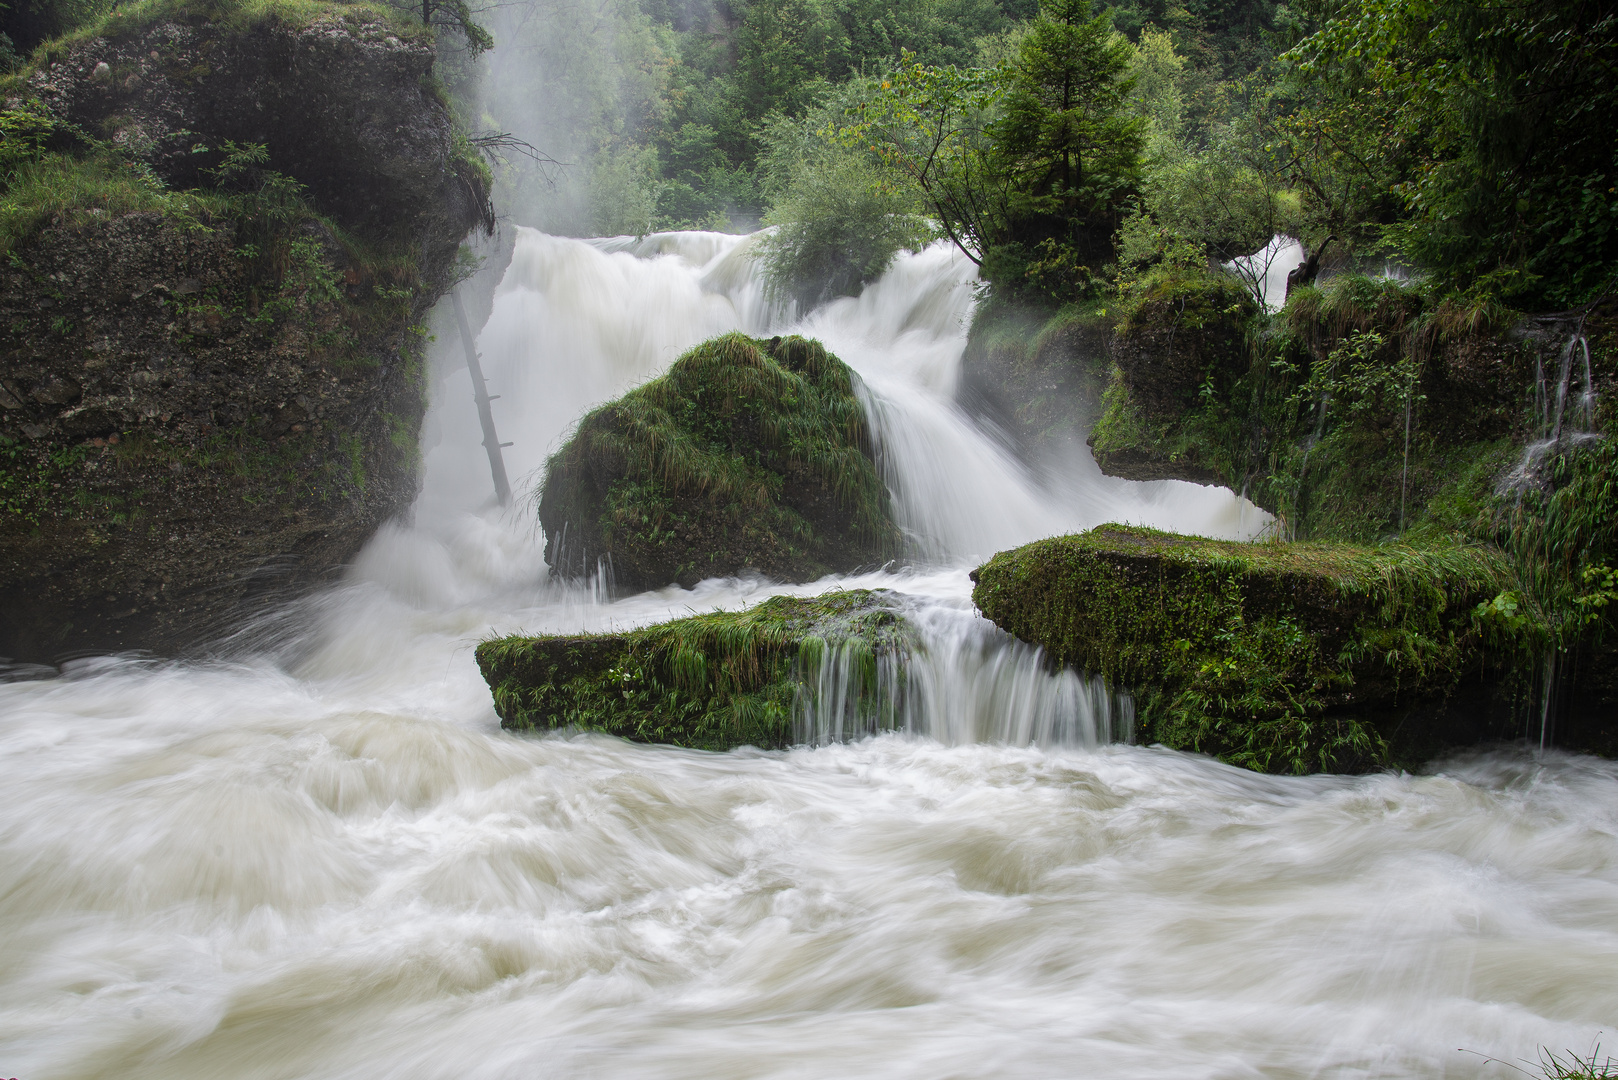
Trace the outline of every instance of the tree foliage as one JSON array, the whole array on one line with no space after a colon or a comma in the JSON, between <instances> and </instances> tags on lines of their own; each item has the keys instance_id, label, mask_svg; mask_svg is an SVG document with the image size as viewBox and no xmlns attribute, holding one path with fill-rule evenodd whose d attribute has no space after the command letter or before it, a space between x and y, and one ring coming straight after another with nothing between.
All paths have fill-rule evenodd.
<instances>
[{"instance_id":1,"label":"tree foliage","mask_svg":"<svg viewBox=\"0 0 1618 1080\"><path fill-rule=\"evenodd\" d=\"M801 312L828 298L853 294L886 271L898 251L918 248L936 234L921 215L916 191L866 149L846 145L834 138L833 124L846 105L837 98L796 121L777 113L768 120L760 139L767 149L760 159L760 180L773 205L765 221L774 228L758 242L768 285L777 297L795 299Z\"/></svg>"},{"instance_id":2,"label":"tree foliage","mask_svg":"<svg viewBox=\"0 0 1618 1080\"><path fill-rule=\"evenodd\" d=\"M1088 0L1042 0L1041 8L1006 60L990 68L927 65L910 56L855 109L840 135L848 145L865 146L921 192L945 235L999 288L1039 295L1066 295L1094 288L1102 264L1111 260L1112 237L1141 175L1145 122L1125 109L1132 87L1129 46L1114 35L1105 15L1091 16Z\"/></svg>"},{"instance_id":3,"label":"tree foliage","mask_svg":"<svg viewBox=\"0 0 1618 1080\"><path fill-rule=\"evenodd\" d=\"M1528 304L1567 305L1591 298L1609 284L1618 265L1618 149L1611 118L1618 103L1618 10L1590 0L1351 0L1290 54L1293 82L1310 95L1288 120L1298 159L1297 177L1337 215L1385 218L1383 234L1399 255L1430 272L1445 288L1486 290ZM1317 176L1335 177L1341 190L1368 197L1330 199Z\"/></svg>"}]
</instances>

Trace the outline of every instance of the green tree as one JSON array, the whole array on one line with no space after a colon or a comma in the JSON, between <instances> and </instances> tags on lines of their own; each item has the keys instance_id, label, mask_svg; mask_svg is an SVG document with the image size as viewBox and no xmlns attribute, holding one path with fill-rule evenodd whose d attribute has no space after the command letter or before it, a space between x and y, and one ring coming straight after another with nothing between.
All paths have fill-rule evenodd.
<instances>
[{"instance_id":1,"label":"green tree","mask_svg":"<svg viewBox=\"0 0 1618 1080\"><path fill-rule=\"evenodd\" d=\"M1020 44L1017 58L1006 73L1001 112L991 131L999 169L1007 179L1010 193L1007 240L1031 247L1050 241L1075 251L1082 258L1106 259L1111 253L1111 241L1129 197L1140 181L1145 123L1124 109L1134 84L1130 74L1132 52L1127 42L1114 36L1108 14L1092 16L1089 0L1042 0L1040 12Z\"/></svg>"},{"instance_id":2,"label":"green tree","mask_svg":"<svg viewBox=\"0 0 1618 1080\"><path fill-rule=\"evenodd\" d=\"M916 191L868 150L831 139L833 120L843 112L845 102L836 98L799 121L777 114L769 119L760 138L767 150L760 157L760 173L773 205L764 221L775 228L757 242L768 285L774 295L796 299L801 312L839 295L851 295L886 271L898 251L917 249L936 235L920 214Z\"/></svg>"},{"instance_id":3,"label":"green tree","mask_svg":"<svg viewBox=\"0 0 1618 1080\"><path fill-rule=\"evenodd\" d=\"M943 232L967 258L980 266L1006 233L1009 187L1004 173L999 170L989 129L1001 91L996 70L925 65L906 53L897 72L869 88L870 96L847 109L850 122L837 132L845 146L867 149L920 193Z\"/></svg>"},{"instance_id":4,"label":"green tree","mask_svg":"<svg viewBox=\"0 0 1618 1080\"><path fill-rule=\"evenodd\" d=\"M1091 16L1088 0L1043 0L1039 15L1015 40L1014 57L993 69L926 66L911 56L858 107L841 135L851 145L867 146L921 191L943 231L997 289L1060 301L1101 286L1100 268L1112 259L1114 234L1141 177L1145 121L1127 112L1132 49L1111 31L1106 16Z\"/></svg>"}]
</instances>

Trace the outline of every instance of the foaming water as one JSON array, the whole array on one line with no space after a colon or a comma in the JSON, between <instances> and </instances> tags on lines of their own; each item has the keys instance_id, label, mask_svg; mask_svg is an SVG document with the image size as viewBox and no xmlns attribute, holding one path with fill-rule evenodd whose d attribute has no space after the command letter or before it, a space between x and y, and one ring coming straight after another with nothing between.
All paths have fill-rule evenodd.
<instances>
[{"instance_id":1,"label":"foaming water","mask_svg":"<svg viewBox=\"0 0 1618 1080\"><path fill-rule=\"evenodd\" d=\"M441 375L415 523L384 528L338 589L242 631L234 662L83 661L57 680L0 684L0 1074L22 1078L413 1077L1410 1077L1507 1075L1478 1054L1517 1061L1543 1045L1584 1051L1618 1006L1618 765L1586 758L1505 750L1453 761L1429 776L1267 778L1191 756L1129 745L1129 699L1044 661L973 614L966 568L997 547L1104 520L1129 519L1224 535L1249 535L1261 520L1226 491L1110 481L1085 462L1037 479L953 409L970 294L969 270L942 248L905 258L874 288L799 319L766 303L742 240L710 233L582 243L525 232L480 344L516 475L530 474L582 411L663 369L686 346L723 330L814 333L861 372L915 555L912 565L795 586L734 578L613 598L597 584L548 584L530 509L485 509L489 488L463 372ZM571 734L519 738L501 733L471 648L490 633L609 629L839 587L882 588L916 625L919 645L874 699L852 699L865 673L828 666L800 711L800 749L707 754Z\"/></svg>"}]
</instances>

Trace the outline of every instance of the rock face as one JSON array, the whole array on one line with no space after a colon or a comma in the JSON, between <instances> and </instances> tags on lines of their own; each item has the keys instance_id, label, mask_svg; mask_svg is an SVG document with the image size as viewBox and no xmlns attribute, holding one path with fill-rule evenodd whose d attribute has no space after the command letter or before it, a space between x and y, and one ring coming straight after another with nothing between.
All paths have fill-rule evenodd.
<instances>
[{"instance_id":1,"label":"rock face","mask_svg":"<svg viewBox=\"0 0 1618 1080\"><path fill-rule=\"evenodd\" d=\"M796 337L762 342L734 333L703 344L678 359L667 373L584 417L568 444L548 461L538 514L547 537L546 559L555 573L579 577L607 564L619 585L648 588L755 570L780 580L802 581L885 562L902 550L887 490L877 472L869 433L849 369L817 343Z\"/></svg>"},{"instance_id":2,"label":"rock face","mask_svg":"<svg viewBox=\"0 0 1618 1080\"><path fill-rule=\"evenodd\" d=\"M998 555L974 572L974 602L987 617L1016 637L1043 646L1055 660L1096 672L1138 691L1138 724L1145 740L1218 755L1233 763L1268 772L1361 771L1405 763L1448 745L1511 735L1511 716L1495 707L1480 676L1517 655L1506 631L1477 614L1477 607L1514 587L1503 555L1483 547L1358 547L1346 544L1217 542L1136 528L1104 526L1084 534L1044 540Z\"/></svg>"},{"instance_id":3,"label":"rock face","mask_svg":"<svg viewBox=\"0 0 1618 1080\"><path fill-rule=\"evenodd\" d=\"M129 649L181 652L235 627L245 610L324 580L354 554L381 521L406 509L415 494L416 431L424 408L419 325L449 279L460 241L481 218L483 174L456 147L448 113L431 90L431 43L407 37L369 9L335 6L303 23L206 21L183 13L143 23L113 15L102 35L50 47L22 84L66 121L126 148L119 155L53 159L68 175L103 177L117 198L88 191L10 243L0 282L0 655L46 662L85 652ZM222 148L227 141L265 143L269 156L223 187L187 192L222 156L184 151L188 145ZM307 185L276 206L265 192L279 173ZM130 162L145 164L170 185L131 184Z\"/></svg>"},{"instance_id":4,"label":"rock face","mask_svg":"<svg viewBox=\"0 0 1618 1080\"><path fill-rule=\"evenodd\" d=\"M395 236L419 243L419 263L429 279L444 273L471 224L485 211L487 193L475 161L456 152L452 120L434 88L432 36L360 6L334 5L294 23L273 15L257 20L174 4L169 13L114 14L97 37L48 48L47 63L29 76L25 84L54 114L112 143L177 188L197 187L220 162L217 152L228 142L266 145L269 167L308 186L322 211L344 228L369 237Z\"/></svg>"},{"instance_id":5,"label":"rock face","mask_svg":"<svg viewBox=\"0 0 1618 1080\"><path fill-rule=\"evenodd\" d=\"M1152 278L1129 303L1108 346L1113 367L1100 418L1087 439L1098 464L1107 474L1139 480L1181 479L1204 484L1233 484L1201 440L1176 429L1177 421L1204 401L1227 399L1233 386L1249 368L1246 334L1258 308L1244 287L1230 275L1180 272Z\"/></svg>"},{"instance_id":6,"label":"rock face","mask_svg":"<svg viewBox=\"0 0 1618 1080\"><path fill-rule=\"evenodd\" d=\"M849 691L850 706L859 712L859 698L876 699L875 660L913 647L913 633L885 593L859 590L807 598L775 597L748 611L694 616L627 633L505 638L480 643L475 654L506 729L527 730L573 727L643 741L722 751L745 745L777 749L793 742L793 722L824 661L832 653L841 652L839 669L869 674Z\"/></svg>"},{"instance_id":7,"label":"rock face","mask_svg":"<svg viewBox=\"0 0 1618 1080\"><path fill-rule=\"evenodd\" d=\"M1105 311L1064 310L1051 315L1017 309L993 299L980 306L974 316L963 357L959 399L969 413L987 419L1010 437L1025 457L1036 459L1059 449L1063 442L1084 437L1093 423L1107 372L1111 322Z\"/></svg>"},{"instance_id":8,"label":"rock face","mask_svg":"<svg viewBox=\"0 0 1618 1080\"><path fill-rule=\"evenodd\" d=\"M1253 297L1233 276L1190 273L1153 279L1120 322L1110 348L1113 360L1134 391L1134 398L1149 419L1175 415L1197 400L1206 386L1222 390L1249 367L1242 330L1258 309Z\"/></svg>"}]
</instances>

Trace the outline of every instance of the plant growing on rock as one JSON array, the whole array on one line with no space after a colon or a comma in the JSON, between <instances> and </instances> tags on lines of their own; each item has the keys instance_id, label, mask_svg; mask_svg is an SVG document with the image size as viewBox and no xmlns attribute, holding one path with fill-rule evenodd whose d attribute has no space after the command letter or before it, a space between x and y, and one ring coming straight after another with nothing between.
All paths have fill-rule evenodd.
<instances>
[{"instance_id":1,"label":"plant growing on rock","mask_svg":"<svg viewBox=\"0 0 1618 1080\"><path fill-rule=\"evenodd\" d=\"M1234 764L1269 772L1359 771L1383 767L1435 750L1457 722L1445 713L1447 698L1466 694L1490 662L1500 666L1516 659L1516 645L1479 624L1475 606L1517 584L1505 554L1487 547L1218 542L1142 529L1106 525L1088 533L1039 541L999 555L974 572L974 601L984 614L1010 633L1044 647L1053 656L1137 690L1138 722L1149 737L1168 746L1212 753ZM1488 710L1468 697L1456 712L1475 727L1488 729Z\"/></svg>"}]
</instances>

